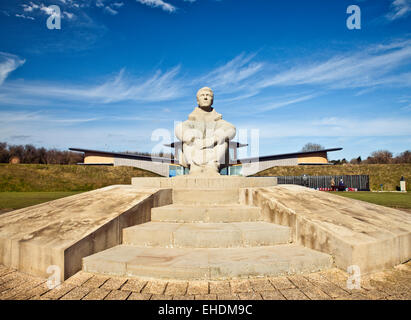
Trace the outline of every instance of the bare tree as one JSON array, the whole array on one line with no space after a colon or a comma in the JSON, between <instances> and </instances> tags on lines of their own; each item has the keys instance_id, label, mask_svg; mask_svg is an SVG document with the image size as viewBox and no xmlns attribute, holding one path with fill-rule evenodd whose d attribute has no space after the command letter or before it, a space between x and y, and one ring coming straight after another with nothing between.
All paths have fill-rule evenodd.
<instances>
[{"instance_id":1,"label":"bare tree","mask_svg":"<svg viewBox=\"0 0 411 320\"><path fill-rule=\"evenodd\" d=\"M389 151L387 150L379 150L371 153L371 154L367 159L367 163L370 164L388 164L393 162L392 156L394 155Z\"/></svg>"},{"instance_id":2,"label":"bare tree","mask_svg":"<svg viewBox=\"0 0 411 320\"><path fill-rule=\"evenodd\" d=\"M410 150L406 150L398 155L398 156L394 158L394 162L397 163L411 163L411 152Z\"/></svg>"},{"instance_id":3,"label":"bare tree","mask_svg":"<svg viewBox=\"0 0 411 320\"><path fill-rule=\"evenodd\" d=\"M0 163L8 163L9 161L9 150L7 148L7 143L0 142Z\"/></svg>"},{"instance_id":4,"label":"bare tree","mask_svg":"<svg viewBox=\"0 0 411 320\"><path fill-rule=\"evenodd\" d=\"M314 143L306 143L301 150L301 152L317 151L325 149L322 145Z\"/></svg>"},{"instance_id":5,"label":"bare tree","mask_svg":"<svg viewBox=\"0 0 411 320\"><path fill-rule=\"evenodd\" d=\"M354 158L350 160L350 164L360 164L362 161L361 156L357 157L359 158Z\"/></svg>"}]
</instances>

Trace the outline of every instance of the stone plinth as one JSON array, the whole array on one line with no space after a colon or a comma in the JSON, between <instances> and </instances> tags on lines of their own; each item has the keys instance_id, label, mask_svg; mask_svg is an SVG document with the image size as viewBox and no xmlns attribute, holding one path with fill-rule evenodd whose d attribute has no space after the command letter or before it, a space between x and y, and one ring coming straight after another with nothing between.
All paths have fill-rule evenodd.
<instances>
[{"instance_id":1,"label":"stone plinth","mask_svg":"<svg viewBox=\"0 0 411 320\"><path fill-rule=\"evenodd\" d=\"M194 177L186 175L169 178L145 177L136 177L132 178L132 185L141 188L164 188L187 189L235 189L249 187L268 187L277 185L277 177L253 177L231 176L207 177Z\"/></svg>"}]
</instances>

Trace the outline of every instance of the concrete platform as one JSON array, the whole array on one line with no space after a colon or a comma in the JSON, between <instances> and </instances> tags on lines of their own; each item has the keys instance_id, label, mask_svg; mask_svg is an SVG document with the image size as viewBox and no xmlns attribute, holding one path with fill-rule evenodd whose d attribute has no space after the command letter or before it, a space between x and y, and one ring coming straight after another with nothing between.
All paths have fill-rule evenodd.
<instances>
[{"instance_id":1,"label":"concrete platform","mask_svg":"<svg viewBox=\"0 0 411 320\"><path fill-rule=\"evenodd\" d=\"M214 223L177 223L150 222L123 229L123 244L147 247L190 248L219 248L240 247L271 246L279 244L285 244L290 242L290 228L269 223L263 222Z\"/></svg>"},{"instance_id":2,"label":"concrete platform","mask_svg":"<svg viewBox=\"0 0 411 320\"><path fill-rule=\"evenodd\" d=\"M83 259L83 271L118 276L132 276L145 278L191 280L211 280L272 276L314 272L330 268L332 264L332 256L296 245L286 244L273 246L246 248L220 248L216 249L210 248L145 248L136 246L122 245L106 250Z\"/></svg>"},{"instance_id":3,"label":"concrete platform","mask_svg":"<svg viewBox=\"0 0 411 320\"><path fill-rule=\"evenodd\" d=\"M52 265L60 267L62 279L66 279L81 269L81 258L117 245L122 242L122 229L131 226L149 221L151 208L171 203L171 189L140 189L127 185L112 186L48 202L0 215L0 264L10 267L29 274L46 278L50 276L47 272L47 268Z\"/></svg>"},{"instance_id":4,"label":"concrete platform","mask_svg":"<svg viewBox=\"0 0 411 320\"><path fill-rule=\"evenodd\" d=\"M205 189L209 188L222 189L235 189L247 187L267 187L277 185L277 177L253 177L231 176L209 177L192 177L188 175L178 176L170 178L144 177L136 177L132 178L132 185L141 188L165 188L188 189L186 188L195 189Z\"/></svg>"},{"instance_id":5,"label":"concrete platform","mask_svg":"<svg viewBox=\"0 0 411 320\"><path fill-rule=\"evenodd\" d=\"M193 204L201 206L206 205L235 204L239 204L239 189L173 189L172 193L173 197L173 204Z\"/></svg>"},{"instance_id":6,"label":"concrete platform","mask_svg":"<svg viewBox=\"0 0 411 320\"><path fill-rule=\"evenodd\" d=\"M159 222L176 222L183 223L206 222L234 222L257 221L262 220L261 211L260 207L235 204L217 205L209 206L174 204L164 206L155 208L152 209L151 220Z\"/></svg>"},{"instance_id":7,"label":"concrete platform","mask_svg":"<svg viewBox=\"0 0 411 320\"><path fill-rule=\"evenodd\" d=\"M291 227L293 241L300 245L330 254L335 258L336 266L344 270L349 266L354 265L359 266L362 273L378 271L403 263L411 259L411 215L403 211L347 198L326 192L317 191L296 185L283 185L266 188L248 188L240 190L240 202L247 205L252 205L261 207L262 220Z\"/></svg>"}]
</instances>

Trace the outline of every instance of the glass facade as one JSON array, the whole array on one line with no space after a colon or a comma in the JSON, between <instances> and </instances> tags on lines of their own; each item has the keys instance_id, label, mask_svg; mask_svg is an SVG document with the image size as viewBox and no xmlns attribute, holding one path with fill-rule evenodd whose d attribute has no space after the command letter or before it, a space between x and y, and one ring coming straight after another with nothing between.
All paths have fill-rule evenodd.
<instances>
[{"instance_id":1,"label":"glass facade","mask_svg":"<svg viewBox=\"0 0 411 320\"><path fill-rule=\"evenodd\" d=\"M189 174L189 169L178 165L170 165L169 168L169 177L172 177L180 175L185 175ZM221 175L230 175L241 176L242 174L242 166L240 165L234 165L236 166L231 166L223 168L220 172Z\"/></svg>"}]
</instances>

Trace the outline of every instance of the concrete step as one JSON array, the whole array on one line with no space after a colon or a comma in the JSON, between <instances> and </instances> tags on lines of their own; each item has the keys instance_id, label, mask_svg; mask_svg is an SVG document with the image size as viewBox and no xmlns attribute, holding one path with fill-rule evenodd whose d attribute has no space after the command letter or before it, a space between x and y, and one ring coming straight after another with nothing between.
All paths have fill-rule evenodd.
<instances>
[{"instance_id":1,"label":"concrete step","mask_svg":"<svg viewBox=\"0 0 411 320\"><path fill-rule=\"evenodd\" d=\"M225 204L234 204L239 203L239 188L227 189L199 189L187 188L185 189L173 189L173 203L184 204L198 204L202 205Z\"/></svg>"},{"instance_id":2,"label":"concrete step","mask_svg":"<svg viewBox=\"0 0 411 320\"><path fill-rule=\"evenodd\" d=\"M247 222L225 223L177 223L155 222L146 223L123 229L123 244L135 245L146 247L212 248L267 246L289 243L291 239L290 228L288 227L265 222Z\"/></svg>"},{"instance_id":3,"label":"concrete step","mask_svg":"<svg viewBox=\"0 0 411 320\"><path fill-rule=\"evenodd\" d=\"M151 209L151 221L188 223L199 222L234 222L257 221L261 220L261 209L258 207L247 206L238 204L224 205L215 205L211 206L201 205L194 205L172 204Z\"/></svg>"},{"instance_id":4,"label":"concrete step","mask_svg":"<svg viewBox=\"0 0 411 320\"><path fill-rule=\"evenodd\" d=\"M332 259L330 255L292 244L273 246L240 248L149 248L127 245L120 245L87 257L83 258L83 270L89 272L121 276L132 276L155 279L202 280L213 280L254 277L273 276L314 272L327 269L332 267Z\"/></svg>"}]
</instances>

